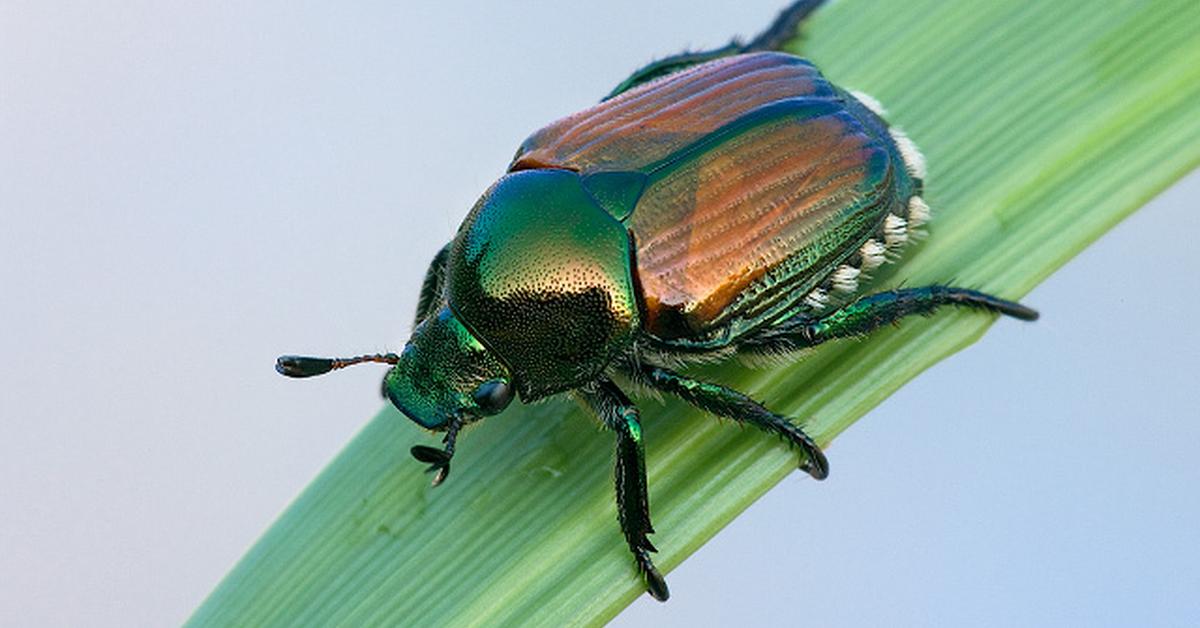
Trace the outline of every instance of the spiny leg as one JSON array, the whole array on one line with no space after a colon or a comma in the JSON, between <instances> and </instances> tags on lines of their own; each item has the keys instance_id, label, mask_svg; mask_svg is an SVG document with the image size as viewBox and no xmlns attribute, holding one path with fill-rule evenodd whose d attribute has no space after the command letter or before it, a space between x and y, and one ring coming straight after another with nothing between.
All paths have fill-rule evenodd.
<instances>
[{"instance_id":1,"label":"spiny leg","mask_svg":"<svg viewBox=\"0 0 1200 628\"><path fill-rule=\"evenodd\" d=\"M709 413L752 425L767 432L782 436L805 454L800 468L818 480L826 479L829 468L828 461L818 445L799 427L783 416L774 413L742 393L720 385L693 379L661 367L649 365L638 365L630 375L635 380L662 391L679 397L691 404Z\"/></svg>"},{"instance_id":2,"label":"spiny leg","mask_svg":"<svg viewBox=\"0 0 1200 628\"><path fill-rule=\"evenodd\" d=\"M742 47L742 52L781 50L786 43L797 36L802 23L809 18L826 0L798 0L781 11L769 27Z\"/></svg>"},{"instance_id":3,"label":"spiny leg","mask_svg":"<svg viewBox=\"0 0 1200 628\"><path fill-rule=\"evenodd\" d=\"M680 53L652 62L637 70L609 93L603 100L608 100L636 86L698 64L724 57L748 52L778 50L790 40L796 36L801 23L813 13L826 0L798 0L782 11L768 28L748 43L743 44L736 39L726 46L712 50Z\"/></svg>"},{"instance_id":4,"label":"spiny leg","mask_svg":"<svg viewBox=\"0 0 1200 628\"><path fill-rule=\"evenodd\" d=\"M455 452L457 436L463 425L462 420L456 417L449 422L446 434L443 438L444 448L439 450L425 445L413 446L410 451L411 455L419 461L431 465L425 470L429 472L436 472L431 484L435 488L444 482L450 471L450 462Z\"/></svg>"},{"instance_id":5,"label":"spiny leg","mask_svg":"<svg viewBox=\"0 0 1200 628\"><path fill-rule=\"evenodd\" d=\"M620 389L609 380L603 379L592 388L581 391L581 395L605 426L616 434L615 486L619 522L628 545L636 560L639 570L643 573L648 591L656 600L665 601L670 595L664 578L654 566L649 554L657 551L647 537L653 530L649 512L643 440L638 410Z\"/></svg>"},{"instance_id":6,"label":"spiny leg","mask_svg":"<svg viewBox=\"0 0 1200 628\"><path fill-rule=\"evenodd\" d=\"M916 314L930 315L940 306L957 306L990 311L1029 321L1039 318L1036 311L1023 305L974 290L935 285L925 287L901 289L871 294L820 317L803 315L791 318L778 325L763 330L739 344L739 350L747 352L783 353L814 346L833 339L862 336L884 325L895 323L904 317Z\"/></svg>"}]
</instances>

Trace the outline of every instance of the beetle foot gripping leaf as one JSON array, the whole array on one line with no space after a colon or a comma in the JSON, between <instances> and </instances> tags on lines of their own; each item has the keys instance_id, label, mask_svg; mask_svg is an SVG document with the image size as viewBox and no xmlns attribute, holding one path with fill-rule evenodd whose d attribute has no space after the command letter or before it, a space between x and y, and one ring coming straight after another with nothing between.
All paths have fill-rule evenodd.
<instances>
[{"instance_id":1,"label":"beetle foot gripping leaf","mask_svg":"<svg viewBox=\"0 0 1200 628\"><path fill-rule=\"evenodd\" d=\"M668 586L664 578L650 560L646 550L641 550L636 555L638 565L643 574L648 591L652 597L659 601L664 602L668 600L670 595Z\"/></svg>"},{"instance_id":2,"label":"beetle foot gripping leaf","mask_svg":"<svg viewBox=\"0 0 1200 628\"><path fill-rule=\"evenodd\" d=\"M798 446L804 451L805 459L800 465L800 469L809 474L813 479L822 480L828 478L830 468L828 460L822 449L801 429L793 425L793 432L797 432L797 436L789 436L792 442L799 442Z\"/></svg>"}]
</instances>

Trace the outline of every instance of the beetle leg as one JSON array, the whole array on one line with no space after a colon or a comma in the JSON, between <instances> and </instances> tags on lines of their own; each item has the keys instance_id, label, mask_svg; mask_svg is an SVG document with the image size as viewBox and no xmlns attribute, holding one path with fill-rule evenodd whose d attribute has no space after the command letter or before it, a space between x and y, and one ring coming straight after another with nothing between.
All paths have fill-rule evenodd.
<instances>
[{"instance_id":1,"label":"beetle leg","mask_svg":"<svg viewBox=\"0 0 1200 628\"><path fill-rule=\"evenodd\" d=\"M664 601L669 597L669 591L664 578L651 561L650 552L657 551L646 535L653 533L649 512L643 440L638 410L619 388L609 380L603 379L592 388L580 391L583 398L607 428L611 429L616 435L615 487L619 522L628 545L645 579L648 592L657 600Z\"/></svg>"},{"instance_id":2,"label":"beetle leg","mask_svg":"<svg viewBox=\"0 0 1200 628\"><path fill-rule=\"evenodd\" d=\"M463 425L460 419L455 418L450 423L446 435L443 439L445 445L443 450L421 445L413 446L410 451L411 455L419 461L430 464L426 471L435 473L432 483L433 488L439 486L446 478L450 471L450 462L455 452L457 435Z\"/></svg>"},{"instance_id":3,"label":"beetle leg","mask_svg":"<svg viewBox=\"0 0 1200 628\"><path fill-rule=\"evenodd\" d=\"M904 317L916 314L930 315L940 306L947 305L986 310L1029 321L1039 318L1036 311L1023 305L974 290L935 285L887 291L868 295L823 316L817 317L802 315L791 318L778 325L763 330L739 343L739 350L760 353L783 353L814 346L833 339L862 336L884 325L895 323Z\"/></svg>"},{"instance_id":4,"label":"beetle leg","mask_svg":"<svg viewBox=\"0 0 1200 628\"><path fill-rule=\"evenodd\" d=\"M607 100L639 85L698 64L737 54L759 51L780 50L790 40L796 36L802 22L812 14L826 0L798 0L783 10L769 27L745 45L736 39L726 46L712 50L680 53L652 62L637 70L610 92L603 100Z\"/></svg>"},{"instance_id":5,"label":"beetle leg","mask_svg":"<svg viewBox=\"0 0 1200 628\"><path fill-rule=\"evenodd\" d=\"M802 23L826 1L824 0L797 0L784 9L780 13L768 28L742 47L741 52L753 52L758 51L781 50L786 43L797 36Z\"/></svg>"},{"instance_id":6,"label":"beetle leg","mask_svg":"<svg viewBox=\"0 0 1200 628\"><path fill-rule=\"evenodd\" d=\"M427 318L431 314L438 310L439 298L443 288L449 250L451 245L448 243L436 253L426 273L419 295L415 318L413 324L414 328ZM381 396L386 400L386 380L381 383Z\"/></svg>"},{"instance_id":7,"label":"beetle leg","mask_svg":"<svg viewBox=\"0 0 1200 628\"><path fill-rule=\"evenodd\" d=\"M709 413L752 425L760 429L783 437L803 452L805 459L800 468L816 479L821 480L827 477L829 468L828 461L820 448L803 430L785 417L772 412L742 393L723 386L690 378L661 367L649 365L638 365L636 372L629 373L635 380L664 392L672 394Z\"/></svg>"},{"instance_id":8,"label":"beetle leg","mask_svg":"<svg viewBox=\"0 0 1200 628\"><path fill-rule=\"evenodd\" d=\"M428 269L423 282L418 301L414 327L428 317L432 312L436 311L439 298L442 291L450 245L448 243L436 254Z\"/></svg>"}]
</instances>

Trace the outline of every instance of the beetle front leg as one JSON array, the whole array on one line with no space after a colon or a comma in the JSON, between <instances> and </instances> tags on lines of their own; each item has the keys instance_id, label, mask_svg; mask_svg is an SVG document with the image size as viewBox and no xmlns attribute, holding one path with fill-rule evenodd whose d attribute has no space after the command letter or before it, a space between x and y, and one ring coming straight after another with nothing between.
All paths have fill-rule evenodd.
<instances>
[{"instance_id":1,"label":"beetle front leg","mask_svg":"<svg viewBox=\"0 0 1200 628\"><path fill-rule=\"evenodd\" d=\"M615 488L619 522L628 545L645 579L648 592L659 601L668 600L669 592L665 580L651 561L650 552L657 551L646 535L653 533L649 510L642 432L637 408L614 383L606 379L598 382L593 388L581 391L581 395L605 426L616 434Z\"/></svg>"},{"instance_id":2,"label":"beetle front leg","mask_svg":"<svg viewBox=\"0 0 1200 628\"><path fill-rule=\"evenodd\" d=\"M957 306L990 311L1029 321L1039 318L1036 311L1023 305L970 289L934 285L930 286L887 291L868 295L823 316L796 316L776 326L767 328L739 343L739 350L760 353L784 353L814 346L833 339L862 336L884 325L895 323L904 317L917 314L930 315L940 306Z\"/></svg>"},{"instance_id":3,"label":"beetle front leg","mask_svg":"<svg viewBox=\"0 0 1200 628\"><path fill-rule=\"evenodd\" d=\"M413 446L410 451L412 456L419 461L430 464L426 471L435 473L432 483L433 488L439 486L446 478L450 471L450 463L455 452L457 435L463 424L460 419L453 419L449 424L445 437L443 438L444 446L441 450L422 445Z\"/></svg>"},{"instance_id":4,"label":"beetle front leg","mask_svg":"<svg viewBox=\"0 0 1200 628\"><path fill-rule=\"evenodd\" d=\"M450 248L449 243L438 251L428 268L420 291L415 319L413 323L414 327L427 318L432 312L436 311L444 281L446 266Z\"/></svg>"},{"instance_id":5,"label":"beetle front leg","mask_svg":"<svg viewBox=\"0 0 1200 628\"><path fill-rule=\"evenodd\" d=\"M828 461L820 448L803 430L785 417L772 412L742 393L720 385L693 379L664 368L650 365L639 365L630 375L636 380L659 390L676 396L709 413L752 425L760 429L783 437L803 452L805 459L800 468L816 479L821 480L827 477L829 469Z\"/></svg>"}]
</instances>

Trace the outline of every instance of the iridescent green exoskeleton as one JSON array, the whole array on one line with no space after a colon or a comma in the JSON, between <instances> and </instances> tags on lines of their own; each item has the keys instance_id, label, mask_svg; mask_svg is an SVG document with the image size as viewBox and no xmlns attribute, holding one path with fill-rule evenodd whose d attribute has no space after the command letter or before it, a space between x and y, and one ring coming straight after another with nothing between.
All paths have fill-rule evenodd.
<instances>
[{"instance_id":1,"label":"iridescent green exoskeleton","mask_svg":"<svg viewBox=\"0 0 1200 628\"><path fill-rule=\"evenodd\" d=\"M819 480L828 474L827 458L800 426L737 391L672 370L691 360L792 353L835 339L859 336L913 314L929 314L942 305L964 306L1034 320L1037 312L1018 304L968 289L934 285L859 295L862 276L896 255L930 217L923 198L924 160L910 139L884 121L881 107L871 98L833 85L808 61L776 51L820 1L808 0L790 6L765 33L748 44L670 57L637 71L599 104L540 129L522 144L507 173L484 193L426 273L412 336L402 352L341 359L283 356L276 365L282 374L304 378L365 361L391 364L382 387L387 398L418 425L445 434L443 449L415 446L411 453L435 471L434 486L446 479L459 432L466 424L503 411L516 396L527 403L568 391L581 399L616 437L616 492L618 521L652 596L667 599L667 584L652 562L651 525L639 411L614 382L615 376L676 396L710 413L781 436L800 451L800 467Z\"/></svg>"}]
</instances>

